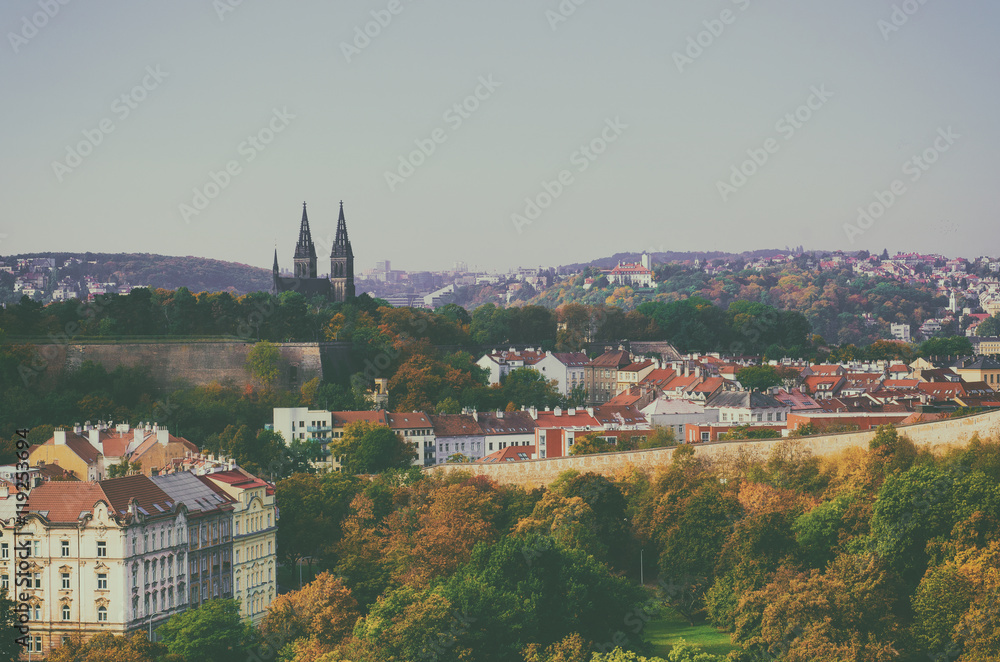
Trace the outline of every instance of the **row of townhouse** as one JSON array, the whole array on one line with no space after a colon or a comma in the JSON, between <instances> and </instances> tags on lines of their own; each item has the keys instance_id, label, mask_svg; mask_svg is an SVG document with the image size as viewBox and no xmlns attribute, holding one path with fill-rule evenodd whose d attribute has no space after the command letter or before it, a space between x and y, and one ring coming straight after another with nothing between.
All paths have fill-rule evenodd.
<instances>
[{"instance_id":1,"label":"row of townhouse","mask_svg":"<svg viewBox=\"0 0 1000 662\"><path fill-rule=\"evenodd\" d=\"M277 515L272 487L238 469L202 475L185 472L153 477L138 475L99 481L53 481L31 488L22 522L17 522L16 491L8 483L0 493L0 584L7 589L17 584L20 602L26 605L30 628L27 653L46 653L75 636L90 637L100 633L125 634L145 630L153 639L157 628L172 616L214 598L237 598L243 616L256 624L276 595L276 537Z\"/></svg>"},{"instance_id":2,"label":"row of townhouse","mask_svg":"<svg viewBox=\"0 0 1000 662\"><path fill-rule=\"evenodd\" d=\"M29 447L28 463L33 467L56 466L68 472L78 480L99 481L105 478L110 467L126 461L139 467L140 473L152 475L168 472L175 461L198 453L198 447L186 439L169 434L168 430L151 423L132 428L127 424L112 426L101 422L96 425L87 424L75 426L72 430L56 429L51 437L43 443Z\"/></svg>"},{"instance_id":3,"label":"row of townhouse","mask_svg":"<svg viewBox=\"0 0 1000 662\"><path fill-rule=\"evenodd\" d=\"M388 427L418 452L412 464L423 467L446 463L451 456L464 456L472 462L504 449L537 446L546 439L546 429L571 430L565 442L556 453L567 454L575 433L627 429L649 429L648 422L638 409L629 405L606 405L599 407L571 409L504 411L479 412L468 410L461 414L428 415L421 412L393 413L382 411L335 412L298 408L274 408L273 429L281 434L288 444L293 440L320 442L324 458L314 463L320 472L340 471L340 463L330 449L330 444L343 436L345 427L353 422L364 421ZM544 442L538 454L546 451Z\"/></svg>"}]
</instances>

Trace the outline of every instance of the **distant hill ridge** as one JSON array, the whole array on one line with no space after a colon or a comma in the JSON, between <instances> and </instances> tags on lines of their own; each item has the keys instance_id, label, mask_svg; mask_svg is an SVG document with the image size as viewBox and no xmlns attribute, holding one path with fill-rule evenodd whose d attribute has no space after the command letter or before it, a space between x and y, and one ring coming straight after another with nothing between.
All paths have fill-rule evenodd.
<instances>
[{"instance_id":1,"label":"distant hill ridge","mask_svg":"<svg viewBox=\"0 0 1000 662\"><path fill-rule=\"evenodd\" d=\"M195 293L202 291L227 291L236 294L270 290L272 285L270 270L244 264L214 259L190 256L169 256L145 253L91 253L44 252L6 256L2 259L55 258L60 278L67 276L78 278L89 275L100 281L123 280L133 286L146 286L171 290L184 287ZM74 264L67 267L60 266L67 260L75 258L82 260L82 264Z\"/></svg>"}]
</instances>

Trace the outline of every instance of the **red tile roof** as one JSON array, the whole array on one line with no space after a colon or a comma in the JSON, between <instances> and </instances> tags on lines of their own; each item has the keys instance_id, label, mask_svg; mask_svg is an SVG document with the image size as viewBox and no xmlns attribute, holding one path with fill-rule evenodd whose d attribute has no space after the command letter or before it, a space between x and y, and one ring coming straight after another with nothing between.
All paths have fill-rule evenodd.
<instances>
[{"instance_id":1,"label":"red tile roof","mask_svg":"<svg viewBox=\"0 0 1000 662\"><path fill-rule=\"evenodd\" d=\"M455 415L430 415L434 431L436 437L478 436L484 433L477 422L471 415L461 414Z\"/></svg>"},{"instance_id":2,"label":"red tile roof","mask_svg":"<svg viewBox=\"0 0 1000 662\"><path fill-rule=\"evenodd\" d=\"M144 475L135 475L101 481L99 484L114 511L120 516L124 516L132 499L136 499L138 507L142 509L146 515L153 516L169 511L172 504L167 494L154 484L150 478Z\"/></svg>"},{"instance_id":3,"label":"red tile roof","mask_svg":"<svg viewBox=\"0 0 1000 662\"><path fill-rule=\"evenodd\" d=\"M57 481L46 482L32 489L28 496L28 510L42 514L50 521L64 523L78 522L83 511L91 511L96 503L101 501L108 502L108 498L97 483L89 482Z\"/></svg>"},{"instance_id":4,"label":"red tile roof","mask_svg":"<svg viewBox=\"0 0 1000 662\"><path fill-rule=\"evenodd\" d=\"M594 417L603 425L637 425L648 424L645 416L637 409L633 406L627 404L626 406L606 404L595 408L594 413Z\"/></svg>"},{"instance_id":5,"label":"red tile roof","mask_svg":"<svg viewBox=\"0 0 1000 662\"><path fill-rule=\"evenodd\" d=\"M530 460L537 452L535 444L528 446L512 446L495 452L477 460L476 463L487 463L510 462L523 461Z\"/></svg>"},{"instance_id":6,"label":"red tile roof","mask_svg":"<svg viewBox=\"0 0 1000 662\"><path fill-rule=\"evenodd\" d=\"M494 412L478 413L478 423L481 430L488 436L520 434L532 434L537 425L529 413L522 410L514 412L500 412L499 416Z\"/></svg>"},{"instance_id":7,"label":"red tile roof","mask_svg":"<svg viewBox=\"0 0 1000 662\"><path fill-rule=\"evenodd\" d=\"M409 413L388 413L387 418L389 427L396 429L427 428L431 428L432 424L427 415L419 412L413 412Z\"/></svg>"}]
</instances>

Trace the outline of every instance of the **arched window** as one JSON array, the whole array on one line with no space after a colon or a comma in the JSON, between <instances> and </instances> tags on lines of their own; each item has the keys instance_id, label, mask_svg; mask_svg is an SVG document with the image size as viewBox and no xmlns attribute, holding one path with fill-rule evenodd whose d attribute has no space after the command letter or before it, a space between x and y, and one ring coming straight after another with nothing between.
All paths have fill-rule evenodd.
<instances>
[{"instance_id":1,"label":"arched window","mask_svg":"<svg viewBox=\"0 0 1000 662\"><path fill-rule=\"evenodd\" d=\"M100 606L97 611L98 621L102 622L106 622L108 619L108 611L106 607Z\"/></svg>"}]
</instances>

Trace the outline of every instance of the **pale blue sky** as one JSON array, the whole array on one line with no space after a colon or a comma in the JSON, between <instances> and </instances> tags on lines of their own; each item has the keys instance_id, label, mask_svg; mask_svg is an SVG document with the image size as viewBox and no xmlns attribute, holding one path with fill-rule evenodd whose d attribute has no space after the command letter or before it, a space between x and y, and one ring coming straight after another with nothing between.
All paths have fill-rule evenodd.
<instances>
[{"instance_id":1,"label":"pale blue sky","mask_svg":"<svg viewBox=\"0 0 1000 662\"><path fill-rule=\"evenodd\" d=\"M303 200L307 200L319 252L327 255L342 198L359 270L385 258L407 270L449 268L457 259L486 268L566 264L629 250L741 250L803 244L808 248L936 251L951 255L998 254L996 159L1000 153L998 3L981 0L895 2L917 11L886 39L877 22L891 20L894 2L883 0L768 2L757 0L678 2L587 0L564 22L553 23L559 0L510 0L493 3L452 0L399 0L398 13L349 63L342 48L391 1L270 3L244 0L221 20L216 7L233 0L67 2L35 35L23 25L50 0L7 0L0 9L0 68L5 96L2 111L0 254L48 250L189 254L269 266L275 240L284 266L290 262ZM885 214L851 242L843 227L897 179L905 188ZM534 222L518 230L511 219L565 169L572 181ZM203 211L185 219L180 209L230 161L240 170ZM776 151L738 190L723 195L718 184L770 138ZM385 175L436 130L443 140L407 180L389 186ZM115 128L72 171L52 166L102 122ZM934 146L940 128L958 134L918 180L903 172L906 160ZM831 94L793 134L777 124L823 86ZM615 141L583 171L578 151L615 119L628 127L604 133ZM269 125L276 109L295 116L274 122L281 130L262 151L240 144ZM700 36L708 46L680 71L674 56L707 26L722 34ZM466 119L447 112L478 89L482 99ZM144 99L128 108L117 99L145 81ZM500 85L481 88L480 76ZM146 68L167 74L158 82Z\"/></svg>"}]
</instances>

